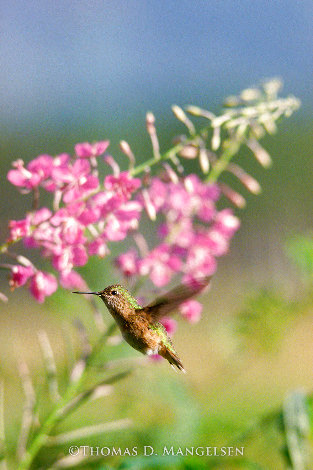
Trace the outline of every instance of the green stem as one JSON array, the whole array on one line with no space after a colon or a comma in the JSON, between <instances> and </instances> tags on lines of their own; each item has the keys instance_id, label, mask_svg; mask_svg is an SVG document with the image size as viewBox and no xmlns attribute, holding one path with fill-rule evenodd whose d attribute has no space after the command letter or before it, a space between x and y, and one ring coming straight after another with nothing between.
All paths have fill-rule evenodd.
<instances>
[{"instance_id":1,"label":"green stem","mask_svg":"<svg viewBox=\"0 0 313 470\"><path fill-rule=\"evenodd\" d=\"M150 168L160 162L168 159L172 157L182 150L186 144L191 142L195 139L194 138L190 138L183 143L176 144L176 145L163 154L160 155L160 158L156 158L154 157L139 165L131 170L131 175L133 176L137 175L145 170L145 169Z\"/></svg>"},{"instance_id":2,"label":"green stem","mask_svg":"<svg viewBox=\"0 0 313 470\"><path fill-rule=\"evenodd\" d=\"M183 150L186 145L194 143L197 139L202 137L209 128L208 126L203 128L197 133L193 134L188 138L187 138L182 142L177 144L162 154L161 154L159 158L154 157L140 164L131 170L131 175L134 176L159 163L166 160L170 159L178 154L182 150Z\"/></svg>"},{"instance_id":3,"label":"green stem","mask_svg":"<svg viewBox=\"0 0 313 470\"><path fill-rule=\"evenodd\" d=\"M108 329L99 339L93 348L93 349L86 361L86 366L81 375L78 379L70 384L61 399L56 403L51 412L30 445L19 465L17 470L28 470L30 467L34 459L40 450L46 443L52 430L62 416L62 411L67 404L75 397L87 374L89 365L91 365L95 358L101 350L106 341L114 331L116 326L114 322Z\"/></svg>"},{"instance_id":4,"label":"green stem","mask_svg":"<svg viewBox=\"0 0 313 470\"><path fill-rule=\"evenodd\" d=\"M242 143L242 139L238 139L231 142L230 144L221 155L214 165L206 180L209 183L215 183L219 178L221 174L227 167L232 158L239 150Z\"/></svg>"}]
</instances>

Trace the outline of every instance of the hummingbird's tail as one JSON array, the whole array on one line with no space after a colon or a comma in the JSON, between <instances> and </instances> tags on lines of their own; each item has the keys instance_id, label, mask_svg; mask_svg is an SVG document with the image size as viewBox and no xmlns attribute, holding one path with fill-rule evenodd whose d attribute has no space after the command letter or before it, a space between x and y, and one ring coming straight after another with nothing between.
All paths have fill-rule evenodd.
<instances>
[{"instance_id":1,"label":"hummingbird's tail","mask_svg":"<svg viewBox=\"0 0 313 470\"><path fill-rule=\"evenodd\" d=\"M166 359L170 364L175 366L181 371L185 373L187 373L186 372L181 361L177 355L174 351L170 350L164 346L160 351L159 349L159 355L160 355Z\"/></svg>"}]
</instances>

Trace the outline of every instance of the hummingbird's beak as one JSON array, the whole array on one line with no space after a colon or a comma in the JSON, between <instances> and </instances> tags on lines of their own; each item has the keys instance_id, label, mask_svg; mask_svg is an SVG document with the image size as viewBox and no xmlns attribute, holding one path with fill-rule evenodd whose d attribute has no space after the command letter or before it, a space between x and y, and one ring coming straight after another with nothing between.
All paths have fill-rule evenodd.
<instances>
[{"instance_id":1,"label":"hummingbird's beak","mask_svg":"<svg viewBox=\"0 0 313 470\"><path fill-rule=\"evenodd\" d=\"M100 295L100 292L79 292L75 291L71 293L78 294L89 294Z\"/></svg>"}]
</instances>

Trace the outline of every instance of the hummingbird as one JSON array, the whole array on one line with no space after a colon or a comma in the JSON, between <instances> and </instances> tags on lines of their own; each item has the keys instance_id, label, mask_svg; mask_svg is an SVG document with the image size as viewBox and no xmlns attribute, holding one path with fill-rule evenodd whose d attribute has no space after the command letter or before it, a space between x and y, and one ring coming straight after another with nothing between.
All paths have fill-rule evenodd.
<instances>
[{"instance_id":1,"label":"hummingbird","mask_svg":"<svg viewBox=\"0 0 313 470\"><path fill-rule=\"evenodd\" d=\"M183 365L168 335L164 326L159 321L163 317L175 311L179 306L183 302L203 291L210 282L210 277L206 277L187 283L178 286L159 297L149 304L143 307L138 303L135 297L123 286L119 284L111 285L98 292L72 292L76 294L92 294L101 298L116 322L121 332L123 337L130 346L142 353L148 355L153 355L158 354L164 358L170 363L172 367L176 366L181 371L185 372Z\"/></svg>"}]
</instances>

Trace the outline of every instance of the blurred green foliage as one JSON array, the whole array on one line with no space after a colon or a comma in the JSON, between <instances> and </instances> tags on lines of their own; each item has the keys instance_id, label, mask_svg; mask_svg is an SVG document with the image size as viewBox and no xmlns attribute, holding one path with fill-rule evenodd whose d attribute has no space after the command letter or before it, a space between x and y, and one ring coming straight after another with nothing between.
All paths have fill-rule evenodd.
<instances>
[{"instance_id":1,"label":"blurred green foliage","mask_svg":"<svg viewBox=\"0 0 313 470\"><path fill-rule=\"evenodd\" d=\"M295 262L305 276L312 280L313 272L313 237L306 235L299 235L289 239L287 243L287 252L292 260Z\"/></svg>"}]
</instances>

